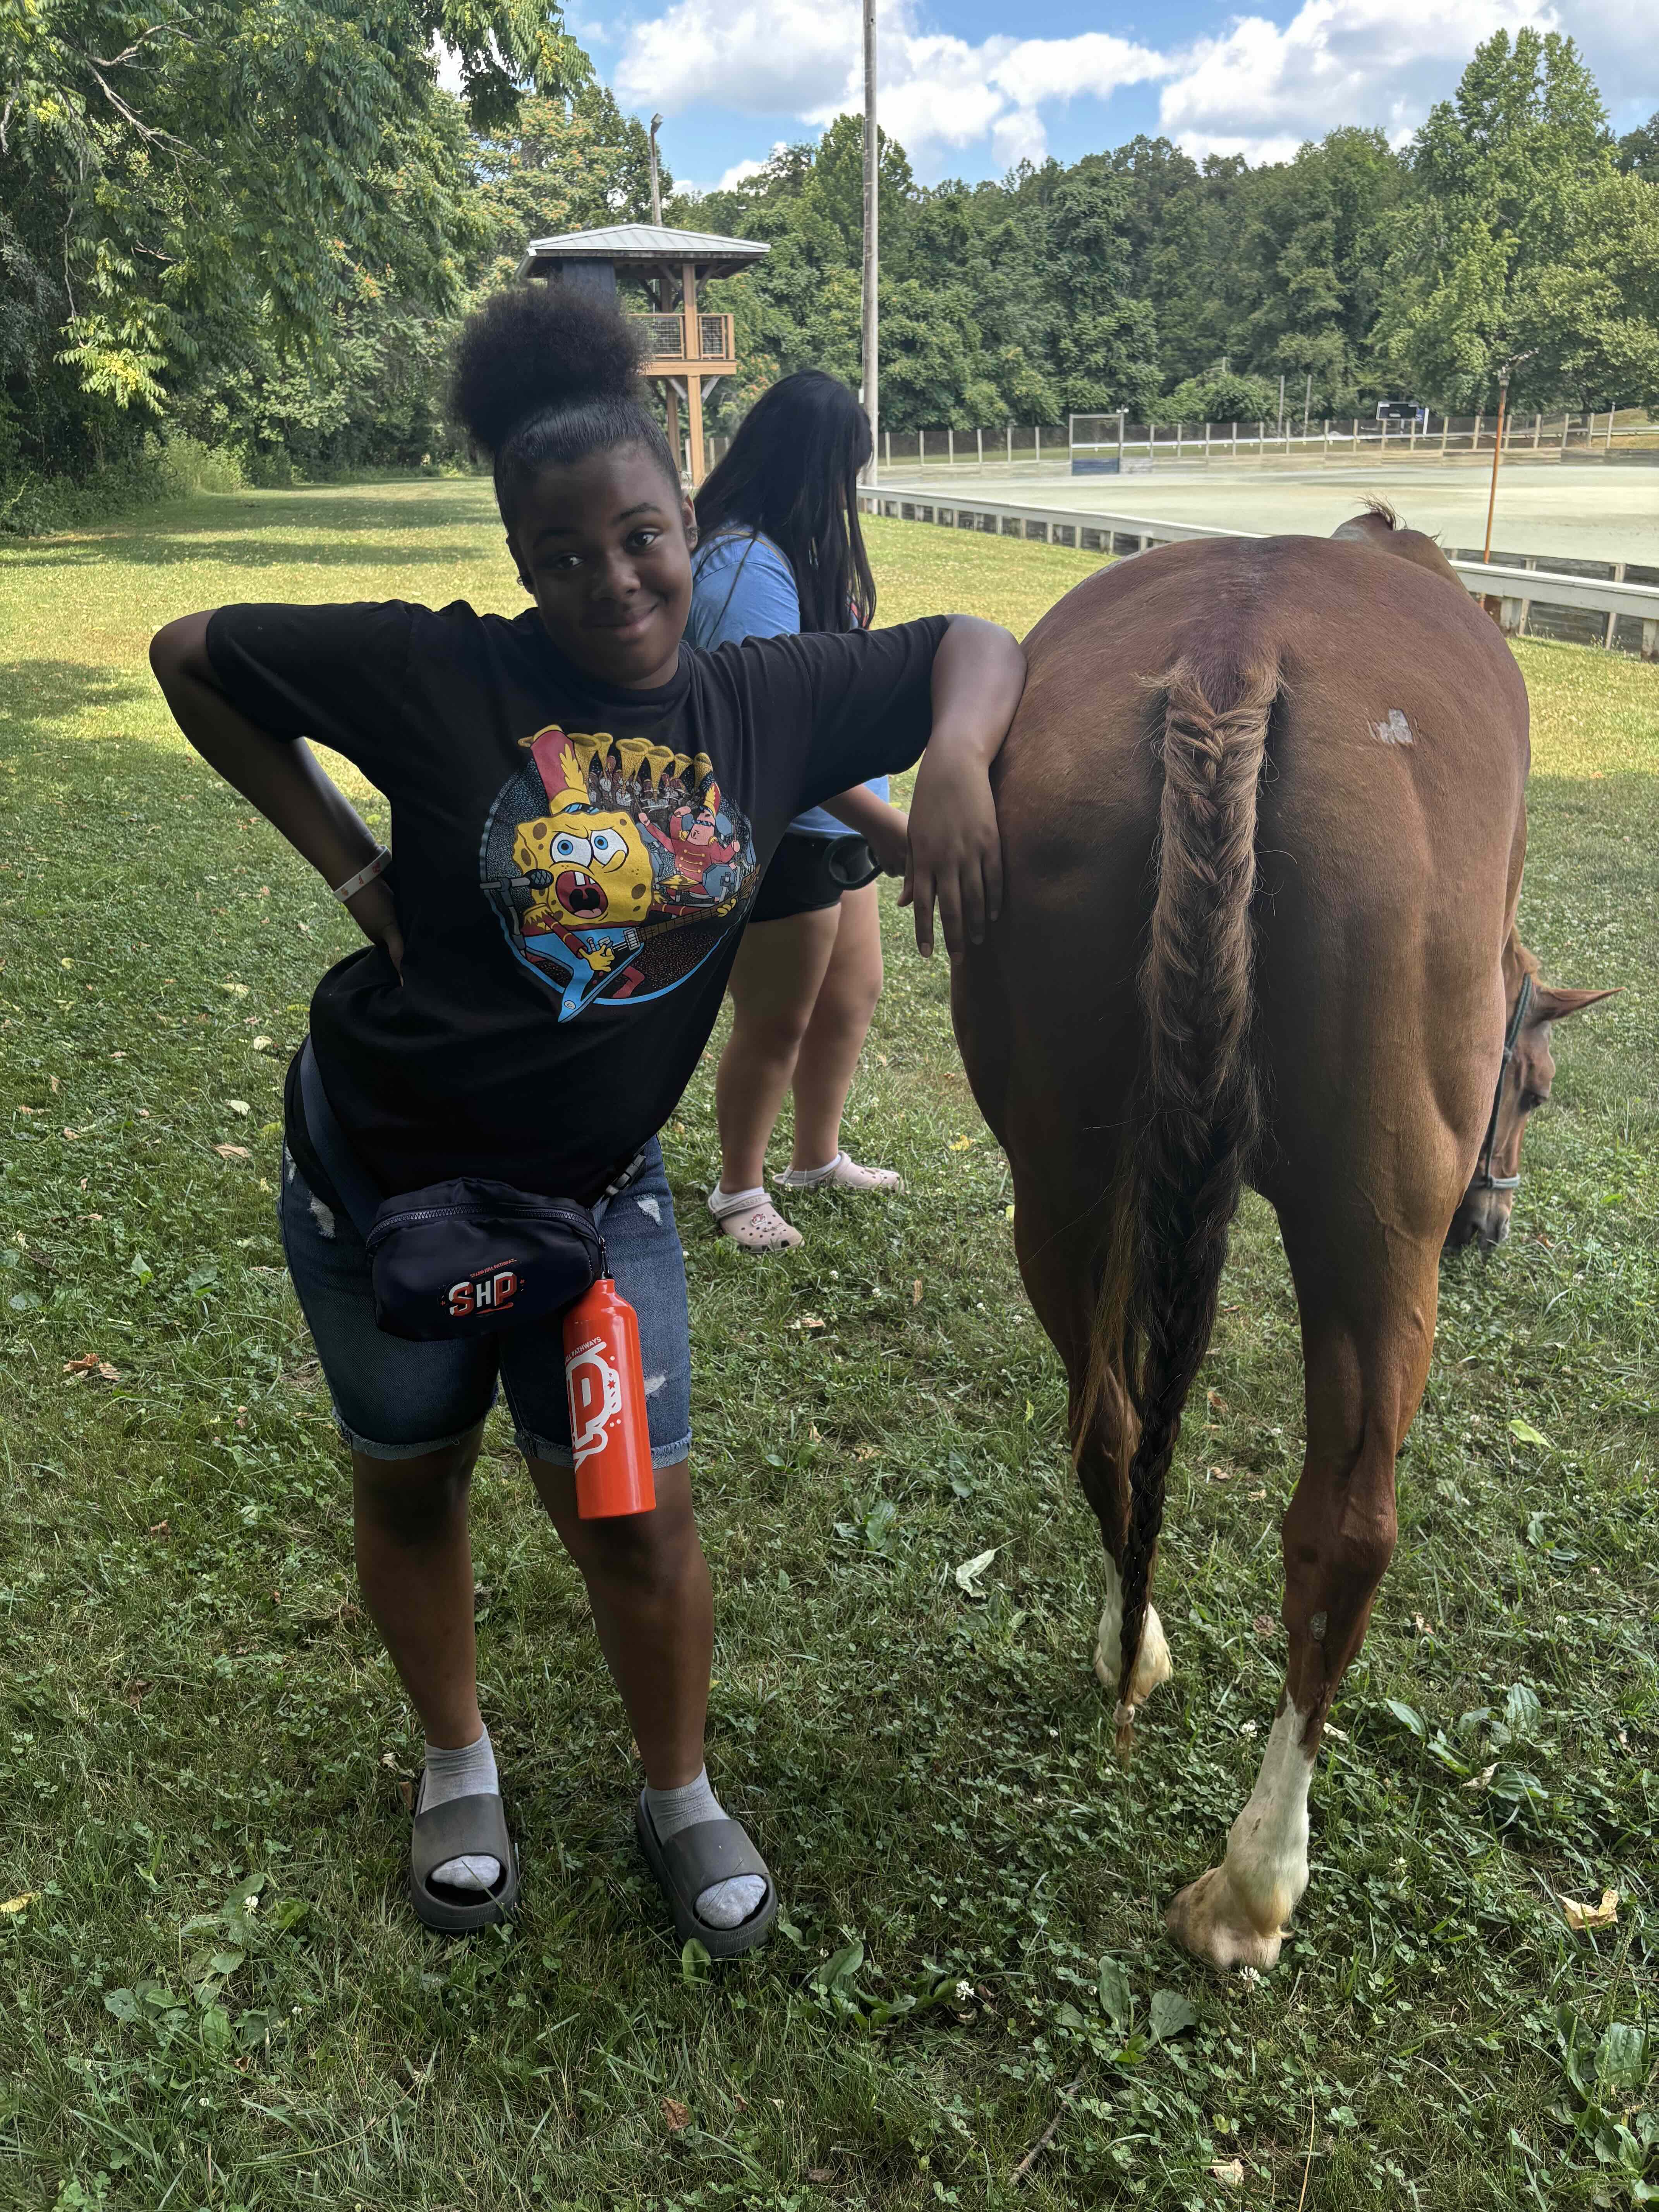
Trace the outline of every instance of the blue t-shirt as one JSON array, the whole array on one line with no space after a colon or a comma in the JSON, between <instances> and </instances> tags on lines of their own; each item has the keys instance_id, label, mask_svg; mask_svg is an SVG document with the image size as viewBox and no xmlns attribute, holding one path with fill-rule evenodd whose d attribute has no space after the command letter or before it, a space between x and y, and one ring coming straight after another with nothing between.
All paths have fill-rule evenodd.
<instances>
[{"instance_id":1,"label":"blue t-shirt","mask_svg":"<svg viewBox=\"0 0 1659 2212\"><path fill-rule=\"evenodd\" d=\"M707 540L694 555L694 592L685 634L688 643L705 650L748 638L799 634L800 625L799 593L790 566L776 545L760 533L745 530L723 530ZM848 836L848 826L820 805L795 816L787 827L790 834ZM890 797L889 779L884 775L872 780L866 787L884 800Z\"/></svg>"}]
</instances>

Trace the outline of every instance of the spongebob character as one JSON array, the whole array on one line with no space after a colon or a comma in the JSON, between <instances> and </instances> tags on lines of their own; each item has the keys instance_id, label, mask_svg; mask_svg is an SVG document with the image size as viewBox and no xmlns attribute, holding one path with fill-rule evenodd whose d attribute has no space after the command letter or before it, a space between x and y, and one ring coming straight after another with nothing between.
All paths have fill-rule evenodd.
<instances>
[{"instance_id":1,"label":"spongebob character","mask_svg":"<svg viewBox=\"0 0 1659 2212\"><path fill-rule=\"evenodd\" d=\"M653 891L652 859L639 824L629 813L594 805L576 748L562 732L550 731L538 737L532 748L548 797L545 813L516 825L513 848L514 864L530 896L520 918L524 949L539 966L562 979L562 1020L578 1012L614 969L619 958L637 951Z\"/></svg>"}]
</instances>

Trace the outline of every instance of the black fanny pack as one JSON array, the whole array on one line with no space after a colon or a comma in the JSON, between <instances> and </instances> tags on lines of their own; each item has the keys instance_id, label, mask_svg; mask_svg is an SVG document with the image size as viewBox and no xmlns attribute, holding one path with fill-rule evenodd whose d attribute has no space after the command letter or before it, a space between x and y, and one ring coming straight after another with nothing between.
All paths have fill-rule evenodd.
<instances>
[{"instance_id":1,"label":"black fanny pack","mask_svg":"<svg viewBox=\"0 0 1659 2212\"><path fill-rule=\"evenodd\" d=\"M605 1273L605 1245L593 1210L573 1200L541 1196L496 1181L465 1176L385 1198L356 1158L325 1094L309 1037L301 1050L300 1092L309 1142L368 1250L377 1326L393 1336L421 1342L495 1333L563 1312ZM606 1191L607 1200L637 1172L637 1158Z\"/></svg>"}]
</instances>

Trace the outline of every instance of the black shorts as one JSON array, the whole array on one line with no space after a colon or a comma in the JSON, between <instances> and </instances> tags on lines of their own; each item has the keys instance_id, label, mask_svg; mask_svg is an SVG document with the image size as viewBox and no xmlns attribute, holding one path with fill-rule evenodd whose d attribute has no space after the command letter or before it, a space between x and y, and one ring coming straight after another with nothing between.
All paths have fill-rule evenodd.
<instances>
[{"instance_id":1,"label":"black shorts","mask_svg":"<svg viewBox=\"0 0 1659 2212\"><path fill-rule=\"evenodd\" d=\"M851 831L835 836L786 832L768 866L748 921L750 924L775 921L838 905L843 891L872 881L879 872L868 845Z\"/></svg>"}]
</instances>

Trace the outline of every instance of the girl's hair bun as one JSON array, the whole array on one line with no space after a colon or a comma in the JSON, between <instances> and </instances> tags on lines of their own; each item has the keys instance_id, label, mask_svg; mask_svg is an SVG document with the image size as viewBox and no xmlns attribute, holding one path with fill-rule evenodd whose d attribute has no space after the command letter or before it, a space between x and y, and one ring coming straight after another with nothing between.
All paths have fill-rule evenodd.
<instances>
[{"instance_id":1,"label":"girl's hair bun","mask_svg":"<svg viewBox=\"0 0 1659 2212\"><path fill-rule=\"evenodd\" d=\"M641 343L624 316L613 307L562 284L535 281L498 293L466 320L457 345L451 399L453 414L478 445L495 455L514 432L539 414L640 399Z\"/></svg>"}]
</instances>

